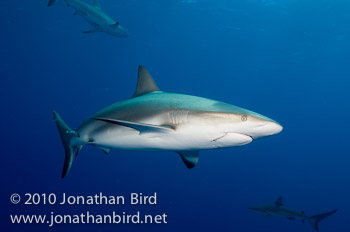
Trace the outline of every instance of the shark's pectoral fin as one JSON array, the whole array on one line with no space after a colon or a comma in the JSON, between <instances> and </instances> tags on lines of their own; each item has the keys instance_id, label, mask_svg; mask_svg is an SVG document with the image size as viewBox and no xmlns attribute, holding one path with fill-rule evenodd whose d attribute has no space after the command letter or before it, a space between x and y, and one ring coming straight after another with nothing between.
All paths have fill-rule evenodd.
<instances>
[{"instance_id":1,"label":"shark's pectoral fin","mask_svg":"<svg viewBox=\"0 0 350 232\"><path fill-rule=\"evenodd\" d=\"M101 118L93 118L93 119L110 123L114 124L131 128L136 130L140 132L140 135L154 135L149 137L156 137L155 134L170 132L173 132L174 129L170 127L164 126L155 125L143 123L126 121L122 120L115 119Z\"/></svg>"},{"instance_id":2,"label":"shark's pectoral fin","mask_svg":"<svg viewBox=\"0 0 350 232\"><path fill-rule=\"evenodd\" d=\"M195 167L197 164L199 160L199 151L178 151L177 153L179 154L185 164L187 168L191 169Z\"/></svg>"}]
</instances>

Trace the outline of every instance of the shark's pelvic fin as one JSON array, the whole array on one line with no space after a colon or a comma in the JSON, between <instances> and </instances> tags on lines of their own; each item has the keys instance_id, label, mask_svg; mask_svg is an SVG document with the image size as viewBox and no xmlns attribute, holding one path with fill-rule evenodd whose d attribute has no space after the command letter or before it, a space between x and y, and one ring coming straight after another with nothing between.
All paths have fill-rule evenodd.
<instances>
[{"instance_id":1,"label":"shark's pelvic fin","mask_svg":"<svg viewBox=\"0 0 350 232\"><path fill-rule=\"evenodd\" d=\"M199 160L199 151L179 151L176 153L178 153L185 164L187 168L191 169L195 167L197 164Z\"/></svg>"},{"instance_id":2,"label":"shark's pelvic fin","mask_svg":"<svg viewBox=\"0 0 350 232\"><path fill-rule=\"evenodd\" d=\"M62 178L63 178L67 175L70 170L75 156L78 154L82 147L82 145L74 145L72 142L73 139L78 136L76 132L70 129L70 128L62 119L57 112L53 111L54 120L56 123L61 139L65 152L65 158L64 165L62 173Z\"/></svg>"},{"instance_id":3,"label":"shark's pelvic fin","mask_svg":"<svg viewBox=\"0 0 350 232\"><path fill-rule=\"evenodd\" d=\"M159 91L158 87L149 73L142 65L140 65L138 71L138 77L136 90L133 96L131 97L137 97L142 95L145 94L156 91Z\"/></svg>"},{"instance_id":4,"label":"shark's pelvic fin","mask_svg":"<svg viewBox=\"0 0 350 232\"><path fill-rule=\"evenodd\" d=\"M309 219L312 224L314 228L317 232L319 231L318 224L320 221L324 219L337 212L338 211L337 209L326 213L315 215L310 217Z\"/></svg>"},{"instance_id":5,"label":"shark's pelvic fin","mask_svg":"<svg viewBox=\"0 0 350 232\"><path fill-rule=\"evenodd\" d=\"M283 199L281 195L275 202L275 205L279 206L283 206Z\"/></svg>"},{"instance_id":6,"label":"shark's pelvic fin","mask_svg":"<svg viewBox=\"0 0 350 232\"><path fill-rule=\"evenodd\" d=\"M174 130L174 129L170 127L164 126L155 125L143 123L126 121L122 120L115 119L101 118L91 118L93 119L110 123L114 124L131 128L139 131L141 133L139 134L146 133L150 133L169 132Z\"/></svg>"}]
</instances>

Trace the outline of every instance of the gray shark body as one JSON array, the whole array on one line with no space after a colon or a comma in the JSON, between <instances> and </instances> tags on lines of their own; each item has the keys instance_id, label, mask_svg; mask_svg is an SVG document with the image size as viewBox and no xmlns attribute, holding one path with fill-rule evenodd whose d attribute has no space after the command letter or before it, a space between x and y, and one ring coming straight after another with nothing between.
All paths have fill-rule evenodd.
<instances>
[{"instance_id":1,"label":"gray shark body","mask_svg":"<svg viewBox=\"0 0 350 232\"><path fill-rule=\"evenodd\" d=\"M73 161L74 153L78 153L83 145L91 144L98 147L107 152L111 149L119 149L153 151L177 151L188 168L193 168L198 162L200 150L239 146L247 144L258 138L278 133L283 129L278 123L264 116L242 108L218 101L194 96L164 92L160 91L146 69L141 66L139 68L137 89L131 98L114 104L102 110L86 120L76 131L71 130L55 111L54 116L66 153L65 163L62 176L67 174Z\"/></svg>"},{"instance_id":2,"label":"gray shark body","mask_svg":"<svg viewBox=\"0 0 350 232\"><path fill-rule=\"evenodd\" d=\"M98 0L93 0L93 4L89 4L83 1L79 0L64 0L68 6L72 6L75 10L75 15L79 15L83 18L90 24L94 27L92 29L83 33L104 32L113 36L120 37L127 37L128 35L127 31L116 21L103 12L101 8ZM57 0L50 0L47 6L52 6Z\"/></svg>"},{"instance_id":3,"label":"gray shark body","mask_svg":"<svg viewBox=\"0 0 350 232\"><path fill-rule=\"evenodd\" d=\"M308 216L303 212L298 212L288 208L283 205L282 197L281 197L273 204L268 204L257 206L250 208L249 209L257 213L261 214L265 216L269 216L285 218L291 220L301 220L302 222L309 221L313 226L316 231L319 231L318 224L320 221L333 214L338 210L335 210L325 213L313 216Z\"/></svg>"}]
</instances>

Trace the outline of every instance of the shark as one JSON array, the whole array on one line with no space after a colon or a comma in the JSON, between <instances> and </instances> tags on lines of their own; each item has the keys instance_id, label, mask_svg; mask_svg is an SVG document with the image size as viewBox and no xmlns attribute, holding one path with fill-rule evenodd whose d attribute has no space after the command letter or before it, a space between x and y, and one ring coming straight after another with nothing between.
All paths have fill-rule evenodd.
<instances>
[{"instance_id":1,"label":"shark","mask_svg":"<svg viewBox=\"0 0 350 232\"><path fill-rule=\"evenodd\" d=\"M63 179L70 170L74 159L84 145L91 145L99 148L107 154L112 149L118 149L148 151L174 151L178 153L187 167L191 169L198 163L200 150L214 149L239 146L247 144L259 138L279 133L283 128L280 124L273 120L260 114L230 104L201 97L160 91L149 72L143 66L139 66L136 90L132 97L126 100L115 103L103 109L90 117L79 126L77 130L73 130L67 125L56 111L52 112L62 141L65 152L65 159L62 174Z\"/></svg>"},{"instance_id":2,"label":"shark","mask_svg":"<svg viewBox=\"0 0 350 232\"><path fill-rule=\"evenodd\" d=\"M92 4L90 4L80 0L64 0L68 6L72 6L75 10L75 15L79 15L83 18L90 24L94 27L93 28L83 32L85 33L104 32L110 35L117 37L128 37L128 32L121 26L119 22L115 21L104 12L102 10L100 5L99 0L94 0ZM49 7L55 4L57 0L49 0L48 5Z\"/></svg>"},{"instance_id":3,"label":"shark","mask_svg":"<svg viewBox=\"0 0 350 232\"><path fill-rule=\"evenodd\" d=\"M272 204L268 204L256 206L249 209L259 214L261 214L265 216L270 216L284 218L291 220L300 220L304 223L305 221L309 221L312 225L315 230L319 231L318 223L324 219L330 216L338 211L337 209L334 210L329 212L316 215L312 216L307 216L303 211L299 212L295 211L284 206L282 196L281 196Z\"/></svg>"}]
</instances>

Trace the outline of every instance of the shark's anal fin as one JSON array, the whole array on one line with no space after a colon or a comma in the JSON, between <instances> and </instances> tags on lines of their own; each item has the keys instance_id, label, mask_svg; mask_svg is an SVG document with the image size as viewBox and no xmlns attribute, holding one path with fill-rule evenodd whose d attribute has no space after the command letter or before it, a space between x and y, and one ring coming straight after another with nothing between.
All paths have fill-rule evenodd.
<instances>
[{"instance_id":1,"label":"shark's anal fin","mask_svg":"<svg viewBox=\"0 0 350 232\"><path fill-rule=\"evenodd\" d=\"M154 125L143 123L126 121L122 120L115 119L101 118L91 118L93 119L110 123L114 124L131 128L136 130L140 132L140 134L147 133L158 133L173 132L174 129L170 127L164 126Z\"/></svg>"},{"instance_id":2,"label":"shark's anal fin","mask_svg":"<svg viewBox=\"0 0 350 232\"><path fill-rule=\"evenodd\" d=\"M180 151L176 152L178 153L185 164L187 168L191 169L195 167L197 164L199 160L199 151L195 150L196 151Z\"/></svg>"},{"instance_id":3,"label":"shark's anal fin","mask_svg":"<svg viewBox=\"0 0 350 232\"><path fill-rule=\"evenodd\" d=\"M281 195L275 202L275 205L278 206L283 206L283 199Z\"/></svg>"},{"instance_id":4,"label":"shark's anal fin","mask_svg":"<svg viewBox=\"0 0 350 232\"><path fill-rule=\"evenodd\" d=\"M109 148L102 147L98 146L99 149L103 151L106 155L109 154L110 150Z\"/></svg>"},{"instance_id":5,"label":"shark's anal fin","mask_svg":"<svg viewBox=\"0 0 350 232\"><path fill-rule=\"evenodd\" d=\"M159 90L153 79L149 73L144 67L140 65L138 71L138 78L136 91L132 97L136 97L152 92L159 91Z\"/></svg>"}]
</instances>

